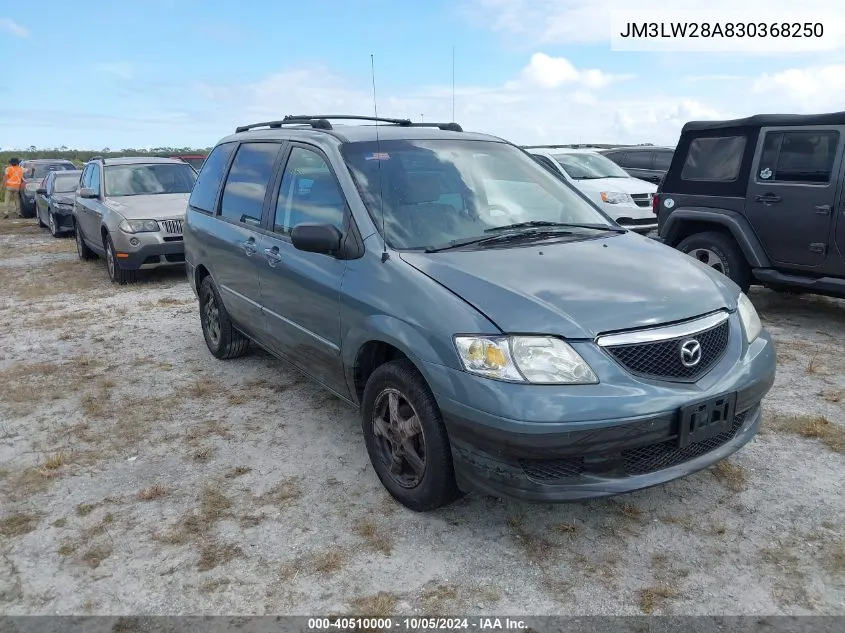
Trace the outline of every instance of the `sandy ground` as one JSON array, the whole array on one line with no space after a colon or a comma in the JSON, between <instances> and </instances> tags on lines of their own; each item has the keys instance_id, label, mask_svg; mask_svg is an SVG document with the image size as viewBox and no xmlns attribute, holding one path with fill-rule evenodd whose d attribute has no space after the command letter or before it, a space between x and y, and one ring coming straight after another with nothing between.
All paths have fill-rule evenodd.
<instances>
[{"instance_id":1,"label":"sandy ground","mask_svg":"<svg viewBox=\"0 0 845 633\"><path fill-rule=\"evenodd\" d=\"M323 614L327 613L672 614L845 614L845 362L841 353L845 332L845 302L756 291L751 296L778 343L780 362L777 383L766 402L766 423L758 439L719 466L665 486L605 501L549 506L470 495L447 509L425 516L405 510L388 498L368 463L357 413L261 350L231 362L215 361L204 346L193 296L180 270L146 275L136 286L116 287L108 282L103 262L78 262L72 239L54 240L31 224L32 221L0 224L0 605L5 614Z\"/></svg>"}]
</instances>

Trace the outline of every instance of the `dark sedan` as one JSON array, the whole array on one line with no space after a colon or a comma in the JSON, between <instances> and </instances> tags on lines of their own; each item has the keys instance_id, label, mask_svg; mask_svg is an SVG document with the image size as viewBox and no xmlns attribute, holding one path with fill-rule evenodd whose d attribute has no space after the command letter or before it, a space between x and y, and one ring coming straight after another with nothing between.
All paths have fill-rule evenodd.
<instances>
[{"instance_id":1,"label":"dark sedan","mask_svg":"<svg viewBox=\"0 0 845 633\"><path fill-rule=\"evenodd\" d=\"M36 191L36 215L40 227L47 226L54 237L58 237L65 233L73 231L73 213L74 197L80 180L81 170L53 171L48 174L41 185Z\"/></svg>"},{"instance_id":2,"label":"dark sedan","mask_svg":"<svg viewBox=\"0 0 845 633\"><path fill-rule=\"evenodd\" d=\"M40 187L44 179L50 172L59 170L68 171L77 169L73 163L67 160L59 159L33 159L20 162L24 171L24 176L20 193L20 212L22 217L27 218L36 217L36 189Z\"/></svg>"}]
</instances>

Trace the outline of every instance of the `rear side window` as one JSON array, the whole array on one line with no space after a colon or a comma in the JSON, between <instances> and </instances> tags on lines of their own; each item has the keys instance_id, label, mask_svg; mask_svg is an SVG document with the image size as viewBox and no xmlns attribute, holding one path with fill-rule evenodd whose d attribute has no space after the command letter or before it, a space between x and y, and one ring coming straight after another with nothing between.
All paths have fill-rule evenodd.
<instances>
[{"instance_id":1,"label":"rear side window","mask_svg":"<svg viewBox=\"0 0 845 633\"><path fill-rule=\"evenodd\" d=\"M746 140L745 136L731 136L727 137L703 137L694 139L690 144L681 174L682 180L695 181L730 182L737 179L742 162Z\"/></svg>"},{"instance_id":2,"label":"rear side window","mask_svg":"<svg viewBox=\"0 0 845 633\"><path fill-rule=\"evenodd\" d=\"M646 169L650 169L652 166L652 153L645 151L639 151L637 152L628 152L625 156L624 160L622 164L625 168Z\"/></svg>"},{"instance_id":3,"label":"rear side window","mask_svg":"<svg viewBox=\"0 0 845 633\"><path fill-rule=\"evenodd\" d=\"M228 175L222 197L220 215L233 221L253 225L260 224L265 196L274 172L274 166L280 145L276 143L244 143L238 149Z\"/></svg>"},{"instance_id":4,"label":"rear side window","mask_svg":"<svg viewBox=\"0 0 845 633\"><path fill-rule=\"evenodd\" d=\"M194 185L190 198L189 204L193 207L209 213L213 213L218 191L225 174L225 170L236 144L232 143L225 143L214 148L204 165Z\"/></svg>"},{"instance_id":5,"label":"rear side window","mask_svg":"<svg viewBox=\"0 0 845 633\"><path fill-rule=\"evenodd\" d=\"M824 184L829 183L837 149L839 136L837 131L801 131L797 132L768 132L765 136L762 153L757 173L758 179L762 181L793 182L797 183Z\"/></svg>"}]
</instances>

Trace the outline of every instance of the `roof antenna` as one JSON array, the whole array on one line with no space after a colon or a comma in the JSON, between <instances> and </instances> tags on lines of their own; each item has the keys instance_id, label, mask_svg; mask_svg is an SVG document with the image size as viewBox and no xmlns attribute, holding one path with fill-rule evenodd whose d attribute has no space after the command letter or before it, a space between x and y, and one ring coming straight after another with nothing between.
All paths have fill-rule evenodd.
<instances>
[{"instance_id":1,"label":"roof antenna","mask_svg":"<svg viewBox=\"0 0 845 633\"><path fill-rule=\"evenodd\" d=\"M455 47L453 44L452 51L452 118L452 122L456 122L455 115Z\"/></svg>"},{"instance_id":2,"label":"roof antenna","mask_svg":"<svg viewBox=\"0 0 845 633\"><path fill-rule=\"evenodd\" d=\"M371 70L373 93L374 115L376 119L375 124L376 143L378 171L379 189L379 202L382 226L382 233L383 249L381 257L382 263L386 262L389 257L386 241L386 236L384 206L381 166L383 156L380 147L380 140L378 126L379 126L376 93L374 62L374 55L371 53Z\"/></svg>"}]
</instances>

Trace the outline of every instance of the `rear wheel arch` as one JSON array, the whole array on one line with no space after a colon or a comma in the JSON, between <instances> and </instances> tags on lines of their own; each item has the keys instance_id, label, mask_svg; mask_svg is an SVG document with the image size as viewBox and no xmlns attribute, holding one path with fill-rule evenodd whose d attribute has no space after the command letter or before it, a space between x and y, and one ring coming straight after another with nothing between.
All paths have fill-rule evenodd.
<instances>
[{"instance_id":1,"label":"rear wheel arch","mask_svg":"<svg viewBox=\"0 0 845 633\"><path fill-rule=\"evenodd\" d=\"M210 276L210 272L204 265L200 264L195 269L193 283L198 294L203 282L206 277Z\"/></svg>"}]
</instances>

